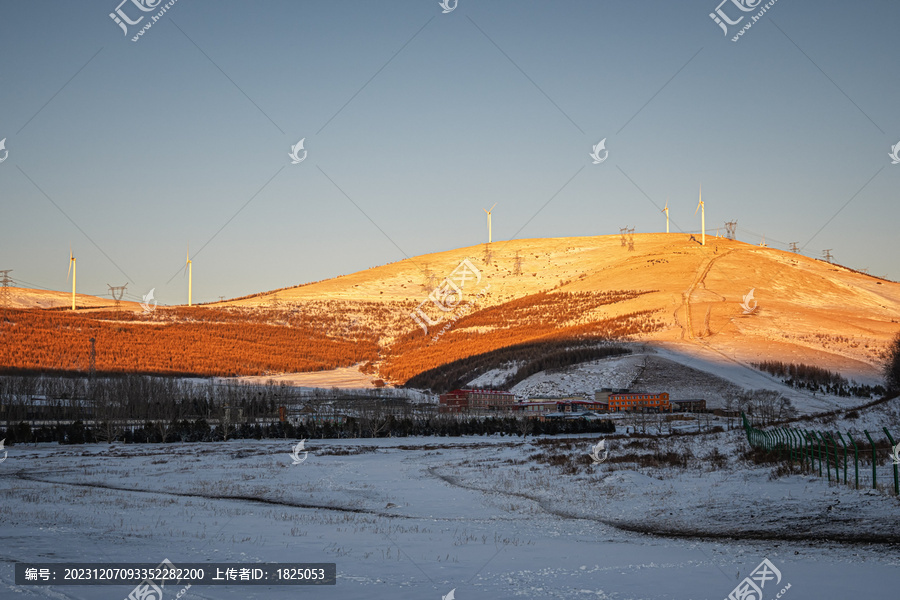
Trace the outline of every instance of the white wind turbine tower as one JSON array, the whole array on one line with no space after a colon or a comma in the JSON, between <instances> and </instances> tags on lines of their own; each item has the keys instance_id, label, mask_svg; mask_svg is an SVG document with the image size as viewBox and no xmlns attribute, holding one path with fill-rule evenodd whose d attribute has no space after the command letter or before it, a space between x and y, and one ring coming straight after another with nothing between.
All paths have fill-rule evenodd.
<instances>
[{"instance_id":1,"label":"white wind turbine tower","mask_svg":"<svg viewBox=\"0 0 900 600\"><path fill-rule=\"evenodd\" d=\"M192 262L189 255L189 246L188 246L186 262L185 269L187 270L189 287L188 288L188 307L192 306Z\"/></svg>"},{"instance_id":2,"label":"white wind turbine tower","mask_svg":"<svg viewBox=\"0 0 900 600\"><path fill-rule=\"evenodd\" d=\"M702 188L701 186L699 200L695 214L696 216L697 210L701 210L701 245L705 245L705 206L702 200Z\"/></svg>"},{"instance_id":3,"label":"white wind turbine tower","mask_svg":"<svg viewBox=\"0 0 900 600\"><path fill-rule=\"evenodd\" d=\"M492 232L491 219L492 211L496 206L496 202L490 210L486 209L482 209L487 213L487 222L489 237L489 243L493 242L492 241Z\"/></svg>"},{"instance_id":4,"label":"white wind turbine tower","mask_svg":"<svg viewBox=\"0 0 900 600\"><path fill-rule=\"evenodd\" d=\"M661 210L666 214L666 232L668 235L669 231L669 218L668 199L667 199L665 207Z\"/></svg>"},{"instance_id":5,"label":"white wind turbine tower","mask_svg":"<svg viewBox=\"0 0 900 600\"><path fill-rule=\"evenodd\" d=\"M70 247L70 255L69 270L67 274L67 279L70 273L72 277L72 310L75 311L76 309L76 302L75 298L76 294L76 259L73 254L73 253Z\"/></svg>"}]
</instances>

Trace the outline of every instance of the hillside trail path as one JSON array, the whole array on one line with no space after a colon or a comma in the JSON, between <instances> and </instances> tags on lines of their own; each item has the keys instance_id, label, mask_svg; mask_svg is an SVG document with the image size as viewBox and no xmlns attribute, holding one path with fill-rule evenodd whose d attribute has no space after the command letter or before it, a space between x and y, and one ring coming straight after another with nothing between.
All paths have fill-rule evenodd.
<instances>
[{"instance_id":1,"label":"hillside trail path","mask_svg":"<svg viewBox=\"0 0 900 600\"><path fill-rule=\"evenodd\" d=\"M721 254L709 257L703 262L701 262L694 279L687 290L682 293L682 305L685 315L685 324L682 325L677 318L678 309L676 309L675 319L682 329L682 334L681 339L687 339L691 341L697 341L694 334L692 326L691 309L690 304L691 296L697 286L703 284L705 287L705 279L715 262L733 252L734 248Z\"/></svg>"}]
</instances>

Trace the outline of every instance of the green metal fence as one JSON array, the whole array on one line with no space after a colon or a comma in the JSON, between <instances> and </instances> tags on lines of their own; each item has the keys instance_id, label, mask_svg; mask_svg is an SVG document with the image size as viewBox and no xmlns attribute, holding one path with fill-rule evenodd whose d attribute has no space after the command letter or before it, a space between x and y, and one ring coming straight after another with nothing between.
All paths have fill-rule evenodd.
<instances>
[{"instance_id":1,"label":"green metal fence","mask_svg":"<svg viewBox=\"0 0 900 600\"><path fill-rule=\"evenodd\" d=\"M900 495L900 480L898 476L898 466L891 457L895 441L887 427L883 428L883 436L863 430L862 435L846 432L846 439L840 432L820 431L797 428L771 428L765 431L752 426L746 416L742 414L743 424L750 446L777 454L780 459L801 467L804 471L823 477L827 477L829 482L849 485L857 489L885 487L891 487L895 495Z\"/></svg>"}]
</instances>

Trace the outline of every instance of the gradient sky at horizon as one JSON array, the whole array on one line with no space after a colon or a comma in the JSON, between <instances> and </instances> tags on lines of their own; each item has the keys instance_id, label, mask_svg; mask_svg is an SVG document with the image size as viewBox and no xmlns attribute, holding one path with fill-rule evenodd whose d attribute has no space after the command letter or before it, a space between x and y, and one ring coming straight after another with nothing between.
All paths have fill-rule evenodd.
<instances>
[{"instance_id":1,"label":"gradient sky at horizon","mask_svg":"<svg viewBox=\"0 0 900 600\"><path fill-rule=\"evenodd\" d=\"M894 62L900 5L883 1L861 5L780 0L735 44L709 17L719 2L460 1L453 12L443 15L437 0L211 2L179 0L134 44L109 17L119 1L0 4L0 139L6 137L7 160L0 164L0 263L20 285L65 291L70 246L78 258L79 292L107 296L107 284L128 286L130 300L154 288L160 304L185 303L188 289L181 272L188 243L194 259L194 301L210 301L325 279L413 256L483 243L487 236L483 209L497 203L493 216L494 240L617 234L626 225L640 232L664 231L663 206L668 199L674 231L698 232L697 191L702 182L708 232L736 218L739 240L785 249L792 240L817 259L827 247L840 264L900 280L897 194L900 170L887 155L900 140L900 82ZM604 137L610 158L594 166L588 152ZM308 159L293 166L287 153L303 137ZM135 19L140 13L129 1L122 8ZM734 18L741 14L730 2L722 8Z\"/></svg>"}]
</instances>

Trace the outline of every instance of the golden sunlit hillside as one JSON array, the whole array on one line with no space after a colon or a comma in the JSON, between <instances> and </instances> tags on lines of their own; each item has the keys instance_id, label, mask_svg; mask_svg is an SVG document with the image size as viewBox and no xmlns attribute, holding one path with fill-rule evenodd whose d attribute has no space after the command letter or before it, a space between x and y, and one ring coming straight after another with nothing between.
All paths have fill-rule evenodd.
<instances>
[{"instance_id":1,"label":"golden sunlit hillside","mask_svg":"<svg viewBox=\"0 0 900 600\"><path fill-rule=\"evenodd\" d=\"M628 338L702 357L717 356L745 364L771 359L820 365L853 377L873 379L878 373L887 341L900 330L900 285L805 256L709 235L705 247L685 234L636 234L631 246L619 236L514 240L429 254L329 280L194 308L255 322L261 318L274 327L306 327L314 319L317 331L334 340L364 337L378 344L378 352L362 351L368 373L401 383L417 373L462 358L516 344L542 340ZM346 365L345 356L338 362L305 355L321 369ZM159 307L156 312L178 321L174 309ZM18 290L16 306L27 305L27 291ZM255 371L278 371L280 367L255 364ZM316 353L315 348L297 348L296 352Z\"/></svg>"}]
</instances>

